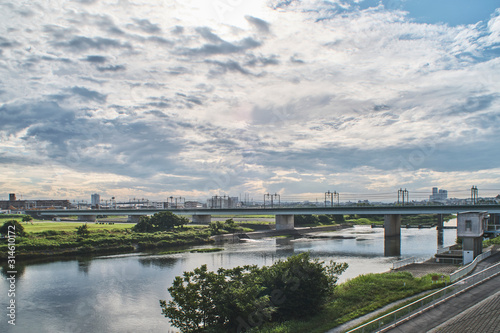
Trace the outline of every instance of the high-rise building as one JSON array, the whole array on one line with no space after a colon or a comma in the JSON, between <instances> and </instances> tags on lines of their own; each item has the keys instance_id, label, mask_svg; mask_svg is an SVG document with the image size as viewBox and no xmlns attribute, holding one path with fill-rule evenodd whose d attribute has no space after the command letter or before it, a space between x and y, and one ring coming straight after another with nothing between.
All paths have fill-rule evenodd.
<instances>
[{"instance_id":1,"label":"high-rise building","mask_svg":"<svg viewBox=\"0 0 500 333\"><path fill-rule=\"evenodd\" d=\"M437 187L433 187L432 189L432 193L429 197L429 201L434 202L443 202L447 200L448 199L447 195L448 196L447 190L439 189Z\"/></svg>"},{"instance_id":2,"label":"high-rise building","mask_svg":"<svg viewBox=\"0 0 500 333\"><path fill-rule=\"evenodd\" d=\"M100 202L100 195L96 193L91 195L91 207L94 208L99 208Z\"/></svg>"}]
</instances>

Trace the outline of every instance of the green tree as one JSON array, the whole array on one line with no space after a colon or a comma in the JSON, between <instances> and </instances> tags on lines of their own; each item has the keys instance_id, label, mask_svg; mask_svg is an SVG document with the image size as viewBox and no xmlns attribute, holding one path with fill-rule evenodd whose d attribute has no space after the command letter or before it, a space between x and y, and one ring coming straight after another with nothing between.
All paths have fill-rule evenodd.
<instances>
[{"instance_id":1,"label":"green tree","mask_svg":"<svg viewBox=\"0 0 500 333\"><path fill-rule=\"evenodd\" d=\"M172 286L168 289L172 298L168 303L164 300L159 300L163 315L168 318L172 324L183 332L232 332L257 327L274 318L278 320L302 317L316 312L332 294L339 275L347 268L347 264L338 264L331 262L329 266L315 259L311 259L309 253L303 253L278 262L270 267L245 266L228 269L220 268L217 273L208 271L205 264L191 272L184 272L182 277L176 277Z\"/></svg>"},{"instance_id":2,"label":"green tree","mask_svg":"<svg viewBox=\"0 0 500 333\"><path fill-rule=\"evenodd\" d=\"M90 232L88 228L87 223L76 228L77 229L76 234L80 237L85 238L89 236Z\"/></svg>"},{"instance_id":3,"label":"green tree","mask_svg":"<svg viewBox=\"0 0 500 333\"><path fill-rule=\"evenodd\" d=\"M3 236L8 236L9 232L9 231L14 232L16 236L23 236L24 234L24 228L21 223L20 223L16 220L7 220L0 228L0 234L5 235Z\"/></svg>"},{"instance_id":4,"label":"green tree","mask_svg":"<svg viewBox=\"0 0 500 333\"><path fill-rule=\"evenodd\" d=\"M154 228L149 217L147 216L141 216L138 223L131 229L135 232L142 232L144 233L149 232L153 232L154 230Z\"/></svg>"},{"instance_id":5,"label":"green tree","mask_svg":"<svg viewBox=\"0 0 500 333\"><path fill-rule=\"evenodd\" d=\"M330 262L330 265L326 265L317 259L311 259L309 252L288 257L286 261L279 261L269 267L263 267L261 274L263 279L263 284L266 288L268 294L275 293L275 300L274 304L277 308L275 317L279 320L297 318L314 314L322 307L332 294L339 275L343 273L349 266L345 263L339 263ZM277 293L280 297L276 297Z\"/></svg>"},{"instance_id":6,"label":"green tree","mask_svg":"<svg viewBox=\"0 0 500 333\"><path fill-rule=\"evenodd\" d=\"M153 215L150 219L151 223L155 230L159 231L172 229L177 226L181 226L190 221L187 218L183 217L182 218L176 215L171 212L161 212Z\"/></svg>"},{"instance_id":7,"label":"green tree","mask_svg":"<svg viewBox=\"0 0 500 333\"><path fill-rule=\"evenodd\" d=\"M26 216L23 216L22 221L25 222L29 222L33 220L32 216L28 215L24 215Z\"/></svg>"},{"instance_id":8,"label":"green tree","mask_svg":"<svg viewBox=\"0 0 500 333\"><path fill-rule=\"evenodd\" d=\"M168 318L172 324L183 332L204 332L208 331L219 332L234 331L254 313L259 315L259 323L263 315L269 320L272 310L269 306L269 297L262 294L263 288L259 282L258 268L254 266L237 267L232 269L226 269L220 268L217 273L208 271L205 264L191 272L184 272L182 277L176 277L172 286L168 289L172 297L172 301L159 300L163 315Z\"/></svg>"},{"instance_id":9,"label":"green tree","mask_svg":"<svg viewBox=\"0 0 500 333\"><path fill-rule=\"evenodd\" d=\"M318 224L319 222L318 215L295 215L294 218L294 223L297 225Z\"/></svg>"}]
</instances>

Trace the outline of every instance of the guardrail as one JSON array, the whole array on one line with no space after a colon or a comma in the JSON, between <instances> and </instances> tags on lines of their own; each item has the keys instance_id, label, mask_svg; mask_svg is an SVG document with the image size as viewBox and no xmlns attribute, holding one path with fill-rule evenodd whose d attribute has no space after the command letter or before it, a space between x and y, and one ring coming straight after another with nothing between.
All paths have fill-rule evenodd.
<instances>
[{"instance_id":1,"label":"guardrail","mask_svg":"<svg viewBox=\"0 0 500 333\"><path fill-rule=\"evenodd\" d=\"M479 262L487 258L492 254L491 250L488 251L483 253L476 257L471 263L450 275L450 282L454 282L458 280L464 276L470 273L476 266Z\"/></svg>"},{"instance_id":2,"label":"guardrail","mask_svg":"<svg viewBox=\"0 0 500 333\"><path fill-rule=\"evenodd\" d=\"M393 263L393 267L392 269L394 270L414 263L417 262L417 258L413 257L405 259Z\"/></svg>"},{"instance_id":3,"label":"guardrail","mask_svg":"<svg viewBox=\"0 0 500 333\"><path fill-rule=\"evenodd\" d=\"M447 252L451 251L450 250L450 247L445 247L443 248L438 248L437 253L437 254L441 254Z\"/></svg>"},{"instance_id":4,"label":"guardrail","mask_svg":"<svg viewBox=\"0 0 500 333\"><path fill-rule=\"evenodd\" d=\"M484 280L495 276L500 273L500 263L495 264L495 265L462 280L456 282L450 285L394 311L353 329L348 331L347 333L351 333L358 332L362 333L369 332L383 332L393 328L405 321L410 320L430 308L438 305L447 300L447 299L467 290L480 283ZM401 318L403 318L398 322L386 327L382 327ZM425 309L421 309L424 305L427 307ZM417 312L413 312L419 309L421 310Z\"/></svg>"}]
</instances>

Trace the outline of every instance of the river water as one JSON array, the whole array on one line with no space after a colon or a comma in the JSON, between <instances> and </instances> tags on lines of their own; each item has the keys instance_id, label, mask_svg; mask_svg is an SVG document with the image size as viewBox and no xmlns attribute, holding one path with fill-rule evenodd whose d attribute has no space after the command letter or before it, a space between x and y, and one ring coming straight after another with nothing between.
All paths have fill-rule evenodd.
<instances>
[{"instance_id":1,"label":"river water","mask_svg":"<svg viewBox=\"0 0 500 333\"><path fill-rule=\"evenodd\" d=\"M0 304L3 311L0 322L0 332L72 332L173 332L167 319L161 315L159 299L169 299L168 288L175 277L206 263L211 271L221 267L229 268L245 264L267 265L296 253L310 251L312 256L325 261L347 262L350 266L341 277L339 282L367 273L387 272L395 261L408 257L429 258L435 254L438 247L455 244L456 230L451 229L443 230L442 241L438 246L437 229L401 229L401 256L385 256L383 229L357 226L350 229L320 234L324 237L333 236L338 238L301 239L267 238L239 243L221 245L225 251L209 253L185 253L169 255L135 254L105 256L39 263L27 263L17 277L15 289L16 327L7 324L7 308L10 298L7 293L9 285L4 271L0 285Z\"/></svg>"}]
</instances>

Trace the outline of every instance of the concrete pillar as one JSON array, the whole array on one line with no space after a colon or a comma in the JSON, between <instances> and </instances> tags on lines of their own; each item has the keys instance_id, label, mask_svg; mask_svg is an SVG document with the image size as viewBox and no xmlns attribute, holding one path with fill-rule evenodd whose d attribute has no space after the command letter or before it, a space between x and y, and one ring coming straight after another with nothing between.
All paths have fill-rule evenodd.
<instances>
[{"instance_id":1,"label":"concrete pillar","mask_svg":"<svg viewBox=\"0 0 500 333\"><path fill-rule=\"evenodd\" d=\"M127 222L132 223L138 223L140 220L141 215L129 215L128 218Z\"/></svg>"},{"instance_id":2,"label":"concrete pillar","mask_svg":"<svg viewBox=\"0 0 500 333\"><path fill-rule=\"evenodd\" d=\"M206 224L210 224L211 222L211 215L192 215L192 221L193 223Z\"/></svg>"},{"instance_id":3,"label":"concrete pillar","mask_svg":"<svg viewBox=\"0 0 500 333\"><path fill-rule=\"evenodd\" d=\"M482 243L483 237L463 237L462 245L463 251L472 251L473 255L473 258L475 258L482 253Z\"/></svg>"},{"instance_id":4,"label":"concrete pillar","mask_svg":"<svg viewBox=\"0 0 500 333\"><path fill-rule=\"evenodd\" d=\"M388 214L384 216L384 256L400 256L401 252L401 215L397 214Z\"/></svg>"},{"instance_id":5,"label":"concrete pillar","mask_svg":"<svg viewBox=\"0 0 500 333\"><path fill-rule=\"evenodd\" d=\"M97 218L97 216L95 215L78 215L78 221L92 222L96 222Z\"/></svg>"},{"instance_id":6,"label":"concrete pillar","mask_svg":"<svg viewBox=\"0 0 500 333\"><path fill-rule=\"evenodd\" d=\"M294 215L276 215L275 220L276 218L276 230L293 230L294 228Z\"/></svg>"},{"instance_id":7,"label":"concrete pillar","mask_svg":"<svg viewBox=\"0 0 500 333\"><path fill-rule=\"evenodd\" d=\"M444 223L444 221L443 214L437 214L437 229L439 230L443 229Z\"/></svg>"},{"instance_id":8,"label":"concrete pillar","mask_svg":"<svg viewBox=\"0 0 500 333\"><path fill-rule=\"evenodd\" d=\"M388 214L384 216L384 227L385 237L391 237L395 236L400 237L401 233L401 215L397 214Z\"/></svg>"}]
</instances>

